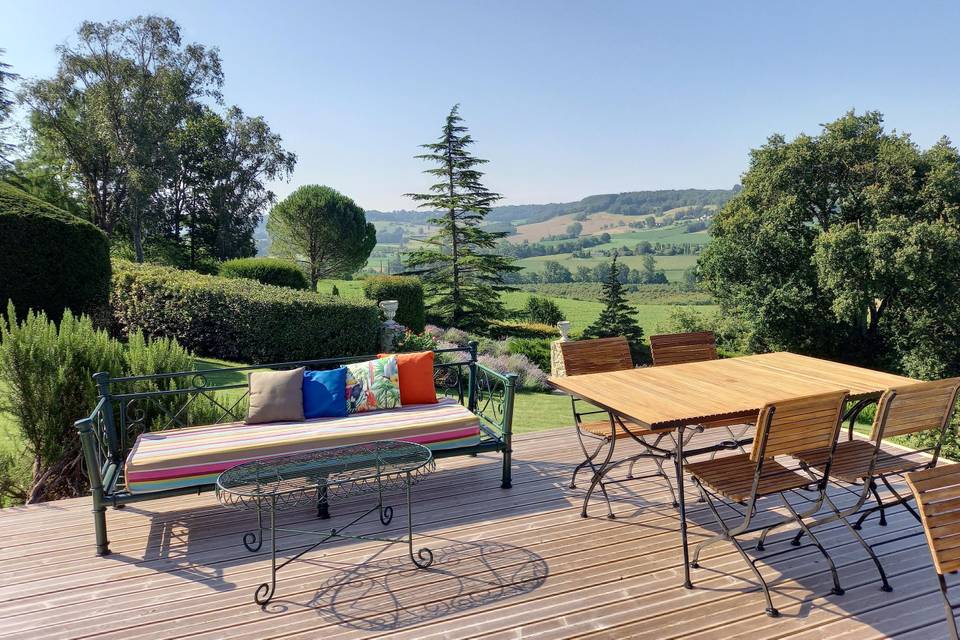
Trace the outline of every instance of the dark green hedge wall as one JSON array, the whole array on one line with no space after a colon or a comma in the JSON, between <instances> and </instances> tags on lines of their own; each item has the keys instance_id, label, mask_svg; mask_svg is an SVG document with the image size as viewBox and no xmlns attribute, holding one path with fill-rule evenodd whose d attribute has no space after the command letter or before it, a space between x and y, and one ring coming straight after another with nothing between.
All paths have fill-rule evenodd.
<instances>
[{"instance_id":1,"label":"dark green hedge wall","mask_svg":"<svg viewBox=\"0 0 960 640\"><path fill-rule=\"evenodd\" d=\"M93 224L55 207L5 183L0 182L0 308L5 310L9 300L13 301L19 317L23 318L28 309L42 310L54 320L59 320L67 307L78 314L83 313L102 319L107 308L111 273L109 242L105 234Z\"/></svg>"},{"instance_id":2,"label":"dark green hedge wall","mask_svg":"<svg viewBox=\"0 0 960 640\"><path fill-rule=\"evenodd\" d=\"M377 353L380 326L378 309L373 303L363 300L353 300L261 284L247 280L217 277L163 267L117 261L114 265L111 304L115 320L123 332L142 330L146 335L176 338L182 345L198 354L247 363L260 363Z\"/></svg>"},{"instance_id":3,"label":"dark green hedge wall","mask_svg":"<svg viewBox=\"0 0 960 640\"><path fill-rule=\"evenodd\" d=\"M310 288L309 282L304 272L294 262L273 258L240 258L223 262L219 267L219 276L234 278L247 278L266 284L304 290Z\"/></svg>"},{"instance_id":4,"label":"dark green hedge wall","mask_svg":"<svg viewBox=\"0 0 960 640\"><path fill-rule=\"evenodd\" d=\"M416 278L407 276L371 276L364 282L364 293L367 298L379 302L383 300L397 300L399 304L395 320L413 331L418 333L423 331L425 323L424 295L422 285Z\"/></svg>"}]
</instances>

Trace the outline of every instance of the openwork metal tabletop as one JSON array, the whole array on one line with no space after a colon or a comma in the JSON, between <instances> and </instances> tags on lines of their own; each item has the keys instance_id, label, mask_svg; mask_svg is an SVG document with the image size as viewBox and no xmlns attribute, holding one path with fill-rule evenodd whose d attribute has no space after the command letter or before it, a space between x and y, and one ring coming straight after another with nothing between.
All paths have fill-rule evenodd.
<instances>
[{"instance_id":1,"label":"openwork metal tabletop","mask_svg":"<svg viewBox=\"0 0 960 640\"><path fill-rule=\"evenodd\" d=\"M368 443L320 449L304 453L266 458L241 464L222 473L217 480L216 493L220 502L226 506L251 510L283 510L316 503L320 494L325 500L335 496L340 498L405 489L408 483L414 484L433 469L435 465L430 450L422 445L394 440L383 440Z\"/></svg>"}]
</instances>

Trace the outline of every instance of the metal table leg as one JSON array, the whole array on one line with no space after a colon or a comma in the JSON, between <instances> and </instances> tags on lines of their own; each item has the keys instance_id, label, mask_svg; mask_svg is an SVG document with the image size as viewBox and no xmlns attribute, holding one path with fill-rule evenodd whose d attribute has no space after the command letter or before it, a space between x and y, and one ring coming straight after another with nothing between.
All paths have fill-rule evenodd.
<instances>
[{"instance_id":1,"label":"metal table leg","mask_svg":"<svg viewBox=\"0 0 960 640\"><path fill-rule=\"evenodd\" d=\"M685 494L683 472L683 464L684 456L683 452L684 436L685 426L680 426L677 430L677 435L675 464L677 488L677 493L679 505L680 531L682 546L684 581L684 587L691 590L693 587L690 576L689 554L685 505Z\"/></svg>"},{"instance_id":2,"label":"metal table leg","mask_svg":"<svg viewBox=\"0 0 960 640\"><path fill-rule=\"evenodd\" d=\"M271 578L270 582L259 585L255 592L254 598L256 603L265 606L273 598L276 588L276 575L277 571L276 556L277 551L276 538L276 496L273 496L271 501L270 520L271 544Z\"/></svg>"},{"instance_id":3,"label":"metal table leg","mask_svg":"<svg viewBox=\"0 0 960 640\"><path fill-rule=\"evenodd\" d=\"M419 549L414 556L413 533L413 517L411 495L411 474L407 471L406 478L406 501L407 505L408 521L407 525L408 529L408 547L410 558L415 565L420 568L427 568L432 564L434 559L432 551L428 548L424 547Z\"/></svg>"}]
</instances>

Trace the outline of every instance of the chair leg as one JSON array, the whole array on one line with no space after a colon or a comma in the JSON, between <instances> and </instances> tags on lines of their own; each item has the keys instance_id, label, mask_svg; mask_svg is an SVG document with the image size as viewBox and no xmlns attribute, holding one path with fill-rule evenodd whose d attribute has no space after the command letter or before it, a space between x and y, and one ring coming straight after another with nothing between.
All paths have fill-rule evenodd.
<instances>
[{"instance_id":1,"label":"chair leg","mask_svg":"<svg viewBox=\"0 0 960 640\"><path fill-rule=\"evenodd\" d=\"M729 533L729 528L724 521L713 503L701 485L695 481L701 496L701 500L707 504L721 530L721 533L716 534L707 539L702 541L695 546L690 566L693 568L699 568L699 556L702 550L709 546L725 540L731 540Z\"/></svg>"},{"instance_id":2,"label":"chair leg","mask_svg":"<svg viewBox=\"0 0 960 640\"><path fill-rule=\"evenodd\" d=\"M878 557L872 548L863 538L857 530L853 528L845 517L841 513L839 509L828 496L825 499L828 505L836 515L838 519L854 537L871 558L875 565L882 582L881 591L890 592L893 590L888 581L886 574Z\"/></svg>"},{"instance_id":3,"label":"chair leg","mask_svg":"<svg viewBox=\"0 0 960 640\"><path fill-rule=\"evenodd\" d=\"M834 583L834 587L831 593L835 595L842 595L846 592L840 585L838 573L835 565L829 554L817 538L808 527L801 516L796 511L781 492L780 497L783 502L805 534L807 535L827 561L832 577Z\"/></svg>"},{"instance_id":4,"label":"chair leg","mask_svg":"<svg viewBox=\"0 0 960 640\"><path fill-rule=\"evenodd\" d=\"M949 636L953 640L958 640L958 633L956 621L954 615L953 608L947 596L947 587L945 578L942 574L938 574L939 585L944 605Z\"/></svg>"},{"instance_id":5,"label":"chair leg","mask_svg":"<svg viewBox=\"0 0 960 640\"><path fill-rule=\"evenodd\" d=\"M862 513L854 525L853 525L855 529L860 530L867 517L878 511L880 512L880 525L885 527L887 523L884 514L884 506L881 498L878 492L875 481L871 479L868 486L869 491L873 495L877 505L866 510Z\"/></svg>"},{"instance_id":6,"label":"chair leg","mask_svg":"<svg viewBox=\"0 0 960 640\"><path fill-rule=\"evenodd\" d=\"M616 440L615 438L611 438L606 443L608 447L606 456L602 464L598 467L594 465L592 459L589 460L589 465L594 472L593 478L584 498L581 516L584 518L588 517L587 510L588 504L594 490L599 486L607 505L609 519L615 519L608 493L603 482L603 478L610 469L610 462L613 456Z\"/></svg>"},{"instance_id":7,"label":"chair leg","mask_svg":"<svg viewBox=\"0 0 960 640\"><path fill-rule=\"evenodd\" d=\"M577 465L572 475L569 488L576 489L576 478L579 472L588 465L595 471L592 464L593 461L600 452L607 439L605 438L597 438L599 441L592 454L588 450L582 433L578 426L575 426L577 437L585 458L584 461ZM590 436L592 440L596 437Z\"/></svg>"},{"instance_id":8,"label":"chair leg","mask_svg":"<svg viewBox=\"0 0 960 640\"><path fill-rule=\"evenodd\" d=\"M746 563L751 569L759 582L762 588L767 605L765 611L769 617L779 617L780 613L773 605L769 588L762 575L754 563L745 551L740 543L734 538L730 538L730 540Z\"/></svg>"}]
</instances>

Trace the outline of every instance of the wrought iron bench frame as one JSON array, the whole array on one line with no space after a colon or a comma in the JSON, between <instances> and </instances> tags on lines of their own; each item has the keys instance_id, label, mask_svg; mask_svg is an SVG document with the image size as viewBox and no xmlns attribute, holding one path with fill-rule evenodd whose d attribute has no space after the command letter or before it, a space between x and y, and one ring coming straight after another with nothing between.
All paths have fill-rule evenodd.
<instances>
[{"instance_id":1,"label":"wrought iron bench frame","mask_svg":"<svg viewBox=\"0 0 960 640\"><path fill-rule=\"evenodd\" d=\"M139 376L112 378L106 372L93 375L98 389L98 400L91 415L75 422L81 441L84 465L90 481L98 556L110 554L106 520L106 507L121 508L129 503L213 490L216 483L145 493L131 493L126 486L124 476L125 460L138 435L144 432L191 426L188 408L198 398L203 396L221 410L223 415L214 424L243 420L242 402L249 392L245 391L231 404L222 403L213 394L219 391L247 389L247 383L210 385L207 379L228 373L242 373L266 369L287 369L303 366L309 369L327 369L371 359L374 355L364 355L167 373ZM503 454L501 488L511 488L512 421L517 376L513 374L502 375L477 363L477 342L471 342L465 347L435 349L436 355L449 354L450 362L442 356L437 358L434 367L435 384L440 394L455 398L480 418L480 442L474 445L435 451L436 458L494 452ZM137 387L146 385L161 386L158 390L136 391ZM184 401L172 409L166 405L178 402L179 397ZM159 418L164 422L158 427L155 421Z\"/></svg>"}]
</instances>

